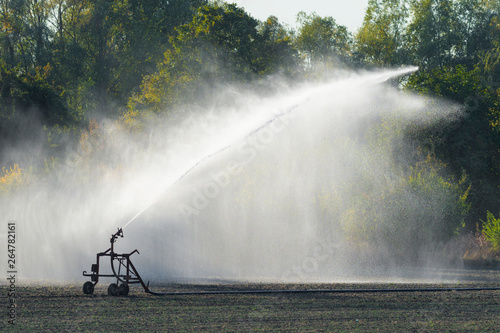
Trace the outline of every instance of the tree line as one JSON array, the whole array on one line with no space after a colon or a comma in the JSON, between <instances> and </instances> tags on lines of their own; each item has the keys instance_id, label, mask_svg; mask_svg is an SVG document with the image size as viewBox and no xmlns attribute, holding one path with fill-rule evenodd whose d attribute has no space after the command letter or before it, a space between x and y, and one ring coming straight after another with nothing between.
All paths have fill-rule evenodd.
<instances>
[{"instance_id":1,"label":"tree line","mask_svg":"<svg viewBox=\"0 0 500 333\"><path fill-rule=\"evenodd\" d=\"M49 153L56 157L65 140L78 141L84 132L89 133L89 120L103 116L115 119L132 131L140 131L142 121L147 117L178 112L176 107L205 93L215 83L250 83L262 81L271 76L292 80L318 79L337 69L360 69L414 65L419 67L418 71L399 83L405 89L426 95L443 97L466 106L466 116L447 125L421 129L407 128L404 139L419 148L406 157L415 164L427 160L429 155L447 165L457 179L467 176L471 208L464 223L470 231L491 211L497 210L500 199L500 115L498 90L500 83L500 0L370 0L360 29L353 33L332 18L302 12L297 15L298 27L294 29L282 24L274 15L263 21L256 20L241 7L220 1L184 0L0 0L0 154L21 142L43 139ZM12 172L15 160L4 158L1 162L5 176ZM42 135L26 125L26 119L36 119L43 127Z\"/></svg>"}]
</instances>

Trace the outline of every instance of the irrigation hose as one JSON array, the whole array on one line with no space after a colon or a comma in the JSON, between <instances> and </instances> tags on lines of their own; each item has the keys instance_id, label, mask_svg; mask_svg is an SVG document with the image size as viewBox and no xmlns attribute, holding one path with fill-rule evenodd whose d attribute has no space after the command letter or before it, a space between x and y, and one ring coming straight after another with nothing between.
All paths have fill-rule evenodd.
<instances>
[{"instance_id":1,"label":"irrigation hose","mask_svg":"<svg viewBox=\"0 0 500 333\"><path fill-rule=\"evenodd\" d=\"M283 294L316 293L384 293L407 292L450 292L457 291L455 292L474 291L491 291L500 290L500 287L496 287L456 288L450 287L448 288L405 288L397 289L399 288L379 289L315 289L293 290L289 289L283 290L231 290L209 291L187 292L169 292L161 293L148 290L147 292L153 295L160 296L164 295L169 296L204 295L238 294Z\"/></svg>"}]
</instances>

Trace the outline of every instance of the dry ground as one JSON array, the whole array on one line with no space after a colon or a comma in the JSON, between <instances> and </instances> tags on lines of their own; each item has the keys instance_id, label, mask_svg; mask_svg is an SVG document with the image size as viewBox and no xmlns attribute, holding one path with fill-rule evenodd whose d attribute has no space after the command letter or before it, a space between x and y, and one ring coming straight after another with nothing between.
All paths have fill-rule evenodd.
<instances>
[{"instance_id":1,"label":"dry ground","mask_svg":"<svg viewBox=\"0 0 500 333\"><path fill-rule=\"evenodd\" d=\"M113 297L107 295L106 285L98 284L93 295L83 295L81 285L26 285L18 287L16 315L17 323L11 326L3 314L0 326L0 332L135 332L170 331L190 332L199 331L207 332L284 331L319 332L500 332L500 291L397 292L393 293L339 293L261 294L187 295L183 296L156 296L144 293L141 287L133 286L128 297ZM255 288L288 289L323 288L378 288L449 287L452 285L379 284L279 285L228 285L224 284L182 285L155 285L157 291L233 290ZM461 283L458 287L500 287L500 283L490 282ZM6 285L0 286L2 310L6 315L8 302Z\"/></svg>"}]
</instances>

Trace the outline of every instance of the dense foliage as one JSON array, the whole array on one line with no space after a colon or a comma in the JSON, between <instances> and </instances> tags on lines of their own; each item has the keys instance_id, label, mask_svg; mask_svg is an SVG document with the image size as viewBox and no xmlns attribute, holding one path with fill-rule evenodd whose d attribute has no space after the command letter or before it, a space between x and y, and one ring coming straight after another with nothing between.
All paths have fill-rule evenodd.
<instances>
[{"instance_id":1,"label":"dense foliage","mask_svg":"<svg viewBox=\"0 0 500 333\"><path fill-rule=\"evenodd\" d=\"M143 120L162 114L178 112L176 107L201 94L210 94L206 87L217 89L217 84L236 82L245 84L280 75L286 79L315 79L326 74L326 70L368 68L382 66L417 65L420 70L402 81L400 86L424 95L443 97L466 106L466 116L446 125L427 128L408 128L404 138L416 148L407 157L409 171L402 187L373 200L384 200L383 205L399 205L398 199L403 193L421 192L437 205L449 205L449 225L436 229L419 226L433 235L440 233L447 239L462 225L470 231L491 211L497 211L500 197L500 0L370 0L361 29L353 34L330 17L299 13L297 30L282 25L274 15L261 23L235 4L202 0L81 0L0 0L0 167L4 169L0 182L0 196L26 184L33 170L50 168L64 152L64 144L85 145L99 125L91 119L110 118L129 130L140 131ZM27 142L41 142L51 161L17 161L6 151L22 147ZM449 178L441 177L433 166L436 161L452 172ZM441 192L451 193L457 199L455 203L441 203L438 198ZM360 213L372 216L381 212L364 212ZM432 225L432 217L421 217ZM362 217L355 228L362 228Z\"/></svg>"}]
</instances>

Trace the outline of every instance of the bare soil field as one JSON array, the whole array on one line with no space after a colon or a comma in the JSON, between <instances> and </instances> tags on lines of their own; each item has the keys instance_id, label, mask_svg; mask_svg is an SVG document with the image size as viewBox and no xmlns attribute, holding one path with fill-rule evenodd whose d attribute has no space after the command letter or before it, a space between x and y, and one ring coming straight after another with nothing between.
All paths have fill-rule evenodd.
<instances>
[{"instance_id":1,"label":"bare soil field","mask_svg":"<svg viewBox=\"0 0 500 333\"><path fill-rule=\"evenodd\" d=\"M361 292L333 293L328 292L300 293L181 295L158 296L147 294L140 286L132 285L129 296L107 296L107 284L101 283L97 285L93 295L83 295L82 285L53 285L30 283L16 287L16 324L8 324L8 286L0 285L0 301L3 313L0 325L0 332L225 332L291 331L304 332L500 332L500 290L466 291L436 291ZM225 290L251 290L358 289L455 288L500 287L499 271L484 271L476 274L490 276L485 280L455 284L389 284L385 283L341 284L210 284L160 284L151 286L152 290L162 292Z\"/></svg>"}]
</instances>

